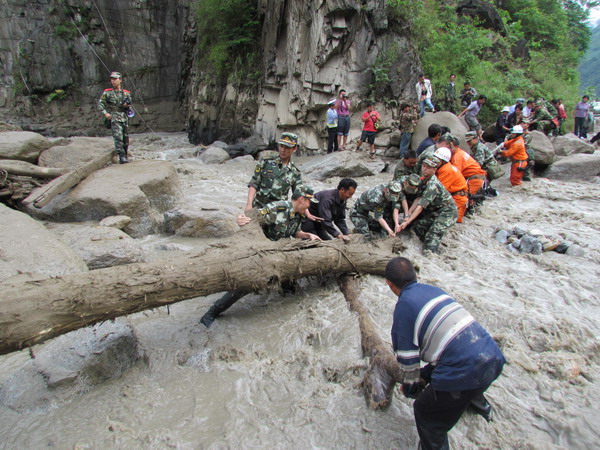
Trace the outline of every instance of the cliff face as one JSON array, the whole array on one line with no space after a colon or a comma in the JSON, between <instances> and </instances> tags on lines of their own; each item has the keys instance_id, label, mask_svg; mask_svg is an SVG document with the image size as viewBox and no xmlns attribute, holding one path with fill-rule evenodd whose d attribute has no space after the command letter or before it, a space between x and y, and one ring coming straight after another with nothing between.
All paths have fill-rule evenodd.
<instances>
[{"instance_id":1,"label":"cliff face","mask_svg":"<svg viewBox=\"0 0 600 450\"><path fill-rule=\"evenodd\" d=\"M283 130L299 132L307 149L318 148L327 101L341 88L347 89L356 105L368 95L374 67L380 57L393 49L393 62L388 67L387 100L412 99L419 62L407 38L395 32L389 24L385 0L257 0L263 25L260 46L262 65L258 82L233 85L220 85L209 78L197 49L192 0L164 2L157 0L50 0L44 1L0 0L0 113L6 119L33 129L61 134L76 133L98 134L102 130L95 104L103 88L109 87L108 74L113 69L125 74L124 86L133 92L138 115L132 122L133 131L144 131L147 125L156 130L188 130L192 143L209 142L218 138L230 140L257 132L272 140Z\"/></svg>"},{"instance_id":2,"label":"cliff face","mask_svg":"<svg viewBox=\"0 0 600 450\"><path fill-rule=\"evenodd\" d=\"M131 124L142 129L142 119L157 129L180 131L185 128L185 117L180 108L179 95L182 82L189 70L191 53L193 46L193 23L190 19L189 1L129 0L0 0L0 106L4 118L35 129L53 131L59 133L93 133L100 131L100 118L96 108L96 102L104 88L110 87L109 72L117 69L125 75L124 87L134 93L135 104L141 115Z\"/></svg>"}]
</instances>

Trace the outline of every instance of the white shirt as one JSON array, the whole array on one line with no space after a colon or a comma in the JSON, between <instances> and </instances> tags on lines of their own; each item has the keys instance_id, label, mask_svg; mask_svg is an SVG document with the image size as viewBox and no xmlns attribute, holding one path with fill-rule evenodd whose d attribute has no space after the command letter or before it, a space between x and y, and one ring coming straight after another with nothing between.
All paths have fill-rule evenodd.
<instances>
[{"instance_id":1,"label":"white shirt","mask_svg":"<svg viewBox=\"0 0 600 450\"><path fill-rule=\"evenodd\" d=\"M417 82L416 87L416 91L418 100L421 101L421 92L423 88L427 91L426 98L431 98L432 96L432 90L431 83L429 79L424 79L424 85L423 85L419 82Z\"/></svg>"}]
</instances>

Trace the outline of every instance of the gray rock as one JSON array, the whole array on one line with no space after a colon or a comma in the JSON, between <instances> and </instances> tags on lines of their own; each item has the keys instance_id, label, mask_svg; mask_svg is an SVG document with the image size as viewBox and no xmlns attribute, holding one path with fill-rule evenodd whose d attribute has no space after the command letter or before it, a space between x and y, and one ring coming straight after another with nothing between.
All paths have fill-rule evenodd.
<instances>
[{"instance_id":1,"label":"gray rock","mask_svg":"<svg viewBox=\"0 0 600 450\"><path fill-rule=\"evenodd\" d=\"M532 138L531 141L531 147L533 148L535 155L535 160L536 164L545 165L549 165L553 163L555 159L555 152L554 147L551 141L544 133L540 131L535 130L530 133Z\"/></svg>"},{"instance_id":2,"label":"gray rock","mask_svg":"<svg viewBox=\"0 0 600 450\"><path fill-rule=\"evenodd\" d=\"M565 253L566 255L571 256L580 257L585 255L585 252L583 248L577 244L571 244L567 249Z\"/></svg>"},{"instance_id":3,"label":"gray rock","mask_svg":"<svg viewBox=\"0 0 600 450\"><path fill-rule=\"evenodd\" d=\"M211 144L209 145L212 147L216 147L225 149L226 148L230 145L222 141L216 140L218 141L215 141Z\"/></svg>"},{"instance_id":4,"label":"gray rock","mask_svg":"<svg viewBox=\"0 0 600 450\"><path fill-rule=\"evenodd\" d=\"M593 154L595 151L595 146L582 140L572 133L568 133L568 134L561 136L554 137L553 144L556 156L564 156L583 153L588 154Z\"/></svg>"},{"instance_id":5,"label":"gray rock","mask_svg":"<svg viewBox=\"0 0 600 450\"><path fill-rule=\"evenodd\" d=\"M313 158L312 160L304 164L301 168L302 173L308 175L313 178L323 181L335 177L347 177L354 178L366 176L371 176L381 172L385 169L386 164L379 159L371 160L365 159L366 153L357 153L349 151L330 153L325 156Z\"/></svg>"},{"instance_id":6,"label":"gray rock","mask_svg":"<svg viewBox=\"0 0 600 450\"><path fill-rule=\"evenodd\" d=\"M237 157L226 161L226 164L235 163L233 164L246 163L252 162L251 163L255 162L254 158L250 155L245 155L243 156Z\"/></svg>"},{"instance_id":7,"label":"gray rock","mask_svg":"<svg viewBox=\"0 0 600 450\"><path fill-rule=\"evenodd\" d=\"M515 249L520 249L521 247L521 240L519 239L515 239L511 244L511 246Z\"/></svg>"},{"instance_id":8,"label":"gray rock","mask_svg":"<svg viewBox=\"0 0 600 450\"><path fill-rule=\"evenodd\" d=\"M91 388L108 380L120 377L140 360L141 356L137 340L130 326L117 322L105 322L101 324L78 330L58 337L36 350L36 358L29 361L0 387L0 403L19 412L25 412L33 410L44 410L62 403L66 403Z\"/></svg>"},{"instance_id":9,"label":"gray rock","mask_svg":"<svg viewBox=\"0 0 600 450\"><path fill-rule=\"evenodd\" d=\"M512 253L519 253L519 252L518 248L516 248L511 244L510 244L506 246L507 250L508 250Z\"/></svg>"},{"instance_id":10,"label":"gray rock","mask_svg":"<svg viewBox=\"0 0 600 450\"><path fill-rule=\"evenodd\" d=\"M504 230L499 230L495 235L495 239L501 244L506 244L508 240L509 235L510 235L508 231Z\"/></svg>"},{"instance_id":11,"label":"gray rock","mask_svg":"<svg viewBox=\"0 0 600 450\"><path fill-rule=\"evenodd\" d=\"M214 146L210 146L200 155L200 159L206 164L219 164L223 163L228 160L231 159L229 154L224 148Z\"/></svg>"},{"instance_id":12,"label":"gray rock","mask_svg":"<svg viewBox=\"0 0 600 450\"><path fill-rule=\"evenodd\" d=\"M525 234L520 240L520 251L523 253L533 253L535 249L539 246L540 254L541 252L541 244L539 240L535 237L528 234Z\"/></svg>"},{"instance_id":13,"label":"gray rock","mask_svg":"<svg viewBox=\"0 0 600 450\"><path fill-rule=\"evenodd\" d=\"M516 235L520 238L521 237L527 233L527 230L519 226L515 226L511 234L515 234Z\"/></svg>"},{"instance_id":14,"label":"gray rock","mask_svg":"<svg viewBox=\"0 0 600 450\"><path fill-rule=\"evenodd\" d=\"M565 254L570 246L572 245L572 243L568 241L562 241L555 249L555 251L561 254Z\"/></svg>"},{"instance_id":15,"label":"gray rock","mask_svg":"<svg viewBox=\"0 0 600 450\"><path fill-rule=\"evenodd\" d=\"M43 136L37 133L26 131L6 131L0 133L0 159L13 159L36 163L41 152L50 147L50 142Z\"/></svg>"},{"instance_id":16,"label":"gray rock","mask_svg":"<svg viewBox=\"0 0 600 450\"><path fill-rule=\"evenodd\" d=\"M80 224L70 224L48 223L47 228L57 235L62 241L76 252L86 263L91 270L113 266L147 261L142 248L138 242L119 229L110 227Z\"/></svg>"},{"instance_id":17,"label":"gray rock","mask_svg":"<svg viewBox=\"0 0 600 450\"><path fill-rule=\"evenodd\" d=\"M139 237L159 231L162 227L165 212L176 207L183 197L175 168L170 162L163 161L138 160L124 165L111 165L92 174L71 190L55 198L42 209L28 208L29 213L39 218L62 222L99 221L109 216L124 215L131 217L131 222L124 230L133 237Z\"/></svg>"},{"instance_id":18,"label":"gray rock","mask_svg":"<svg viewBox=\"0 0 600 450\"><path fill-rule=\"evenodd\" d=\"M180 236L204 238L209 237L216 237L221 238L233 235L240 229L235 220L237 215L229 212L218 210L206 210L194 211L187 209L177 209L165 213L165 228L166 232L175 234Z\"/></svg>"},{"instance_id":19,"label":"gray rock","mask_svg":"<svg viewBox=\"0 0 600 450\"><path fill-rule=\"evenodd\" d=\"M235 158L239 156L248 155L254 156L263 150L267 149L267 144L261 134L256 133L248 138L236 144L228 145L225 150L231 158Z\"/></svg>"},{"instance_id":20,"label":"gray rock","mask_svg":"<svg viewBox=\"0 0 600 450\"><path fill-rule=\"evenodd\" d=\"M584 154L576 154L564 157L552 164L542 175L548 178L562 180L591 181L600 175L600 154L596 153L592 155Z\"/></svg>"},{"instance_id":21,"label":"gray rock","mask_svg":"<svg viewBox=\"0 0 600 450\"><path fill-rule=\"evenodd\" d=\"M104 153L109 154L114 151L114 143L112 138L100 138L76 137L69 140L71 142L51 147L40 154L38 165L46 167L65 168L73 169L94 159Z\"/></svg>"},{"instance_id":22,"label":"gray rock","mask_svg":"<svg viewBox=\"0 0 600 450\"><path fill-rule=\"evenodd\" d=\"M121 230L127 227L131 222L131 217L123 215L119 215L115 216L110 216L105 218L101 220L99 224L100 226L116 228Z\"/></svg>"},{"instance_id":23,"label":"gray rock","mask_svg":"<svg viewBox=\"0 0 600 450\"><path fill-rule=\"evenodd\" d=\"M17 275L22 272L28 272L40 274L46 276L60 276L73 273L86 272L88 268L84 261L70 248L62 242L52 233L45 229L43 225L22 212L16 211L0 204L0 281Z\"/></svg>"},{"instance_id":24,"label":"gray rock","mask_svg":"<svg viewBox=\"0 0 600 450\"><path fill-rule=\"evenodd\" d=\"M468 128L463 121L453 114L449 112L439 112L437 113L427 113L418 121L412 136L411 145L411 149L416 149L424 138L425 139L428 135L428 129L431 124L437 124L443 126L448 126L453 134L459 139L462 148L469 152L469 147L464 138L465 134L468 130Z\"/></svg>"}]
</instances>

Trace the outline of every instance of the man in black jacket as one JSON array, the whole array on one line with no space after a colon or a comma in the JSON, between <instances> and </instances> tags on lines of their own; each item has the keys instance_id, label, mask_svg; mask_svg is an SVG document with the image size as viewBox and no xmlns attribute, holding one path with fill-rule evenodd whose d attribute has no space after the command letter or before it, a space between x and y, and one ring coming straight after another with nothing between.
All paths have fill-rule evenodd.
<instances>
[{"instance_id":1,"label":"man in black jacket","mask_svg":"<svg viewBox=\"0 0 600 450\"><path fill-rule=\"evenodd\" d=\"M302 231L318 235L323 240L330 240L334 237L348 242L350 233L345 221L346 217L346 203L354 194L358 184L353 179L345 178L340 181L337 188L328 190L321 191L315 194L318 203L311 204L310 211L314 216L322 218L322 221L303 220L302 225Z\"/></svg>"}]
</instances>

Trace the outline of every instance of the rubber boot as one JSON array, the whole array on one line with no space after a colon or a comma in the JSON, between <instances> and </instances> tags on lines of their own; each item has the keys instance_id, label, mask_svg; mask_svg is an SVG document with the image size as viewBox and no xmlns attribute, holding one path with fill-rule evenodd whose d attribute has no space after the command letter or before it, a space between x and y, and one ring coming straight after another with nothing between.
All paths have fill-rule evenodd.
<instances>
[{"instance_id":1,"label":"rubber boot","mask_svg":"<svg viewBox=\"0 0 600 450\"><path fill-rule=\"evenodd\" d=\"M125 164L130 162L125 154L120 154L119 157L119 164Z\"/></svg>"},{"instance_id":2,"label":"rubber boot","mask_svg":"<svg viewBox=\"0 0 600 450\"><path fill-rule=\"evenodd\" d=\"M240 299L247 294L245 292L235 290L237 291L229 291L213 304L200 320L200 322L208 328L209 328L215 319L224 312L228 309Z\"/></svg>"},{"instance_id":3,"label":"rubber boot","mask_svg":"<svg viewBox=\"0 0 600 450\"><path fill-rule=\"evenodd\" d=\"M490 422L492 419L492 415L493 409L491 405L487 400L484 395L485 394L481 394L473 399L469 405L472 410L476 413L482 416L486 421Z\"/></svg>"}]
</instances>

